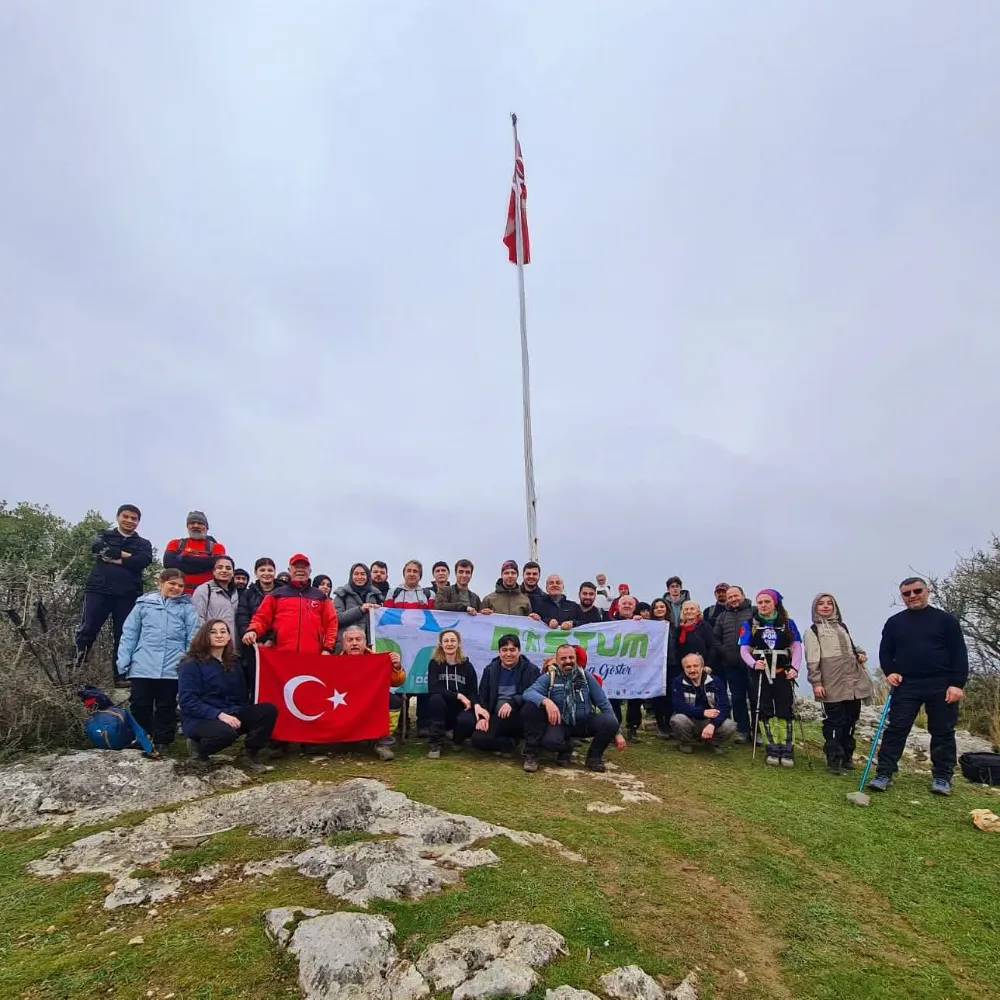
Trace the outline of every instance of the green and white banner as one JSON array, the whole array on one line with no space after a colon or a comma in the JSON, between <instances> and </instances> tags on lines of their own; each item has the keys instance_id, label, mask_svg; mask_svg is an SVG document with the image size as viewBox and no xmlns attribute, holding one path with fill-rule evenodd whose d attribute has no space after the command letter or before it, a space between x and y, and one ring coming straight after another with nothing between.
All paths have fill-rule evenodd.
<instances>
[{"instance_id":1,"label":"green and white banner","mask_svg":"<svg viewBox=\"0 0 1000 1000\"><path fill-rule=\"evenodd\" d=\"M451 627L461 634L463 650L480 676L490 661L496 657L500 636L515 632L520 638L523 655L539 665L563 643L578 645L587 651L587 669L601 677L606 694L613 699L645 699L665 694L667 638L667 625L651 621L620 621L584 626L568 631L548 628L540 622L525 617L379 608L371 612L371 633L376 652L396 651L400 654L408 678L400 690L409 693L426 693L428 666L440 632Z\"/></svg>"}]
</instances>

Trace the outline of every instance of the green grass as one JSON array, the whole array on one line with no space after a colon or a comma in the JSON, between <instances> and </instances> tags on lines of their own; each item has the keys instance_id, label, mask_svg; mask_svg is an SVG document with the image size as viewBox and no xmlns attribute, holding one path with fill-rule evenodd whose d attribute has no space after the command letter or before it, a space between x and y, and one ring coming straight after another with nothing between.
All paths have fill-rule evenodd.
<instances>
[{"instance_id":1,"label":"green grass","mask_svg":"<svg viewBox=\"0 0 1000 1000\"><path fill-rule=\"evenodd\" d=\"M567 938L570 954L543 971L543 988L568 983L599 992L598 977L616 965L634 963L674 984L696 964L702 969L702 997L881 1000L992 997L1000 992L1000 837L973 828L968 813L978 805L998 809L1000 798L960 782L950 800L929 797L926 776L902 775L893 791L860 810L843 797L856 781L799 766L792 773L750 764L748 751L736 747L724 759L700 754L688 758L646 736L641 745L608 757L640 776L663 803L638 804L610 817L586 812L587 801L619 802L615 788L584 775L572 782L557 774L523 775L518 762L450 752L433 764L420 743L401 749L396 764L381 764L360 753L344 753L321 766L306 758L281 761L267 779L376 776L421 802L556 838L591 861L583 867L544 850L493 840L502 865L466 872L458 886L420 901L375 904L397 927L397 942L410 956L462 926L497 918L547 922ZM298 846L233 829L135 874L188 874L209 863L227 869L215 883L186 887L183 899L159 904L155 918L143 907L103 911L105 876L75 876L44 882L25 874L24 863L61 844L120 822L76 831L54 831L39 841L35 830L0 835L0 998L43 1000L144 997L267 998L297 995L295 962L266 941L261 928L261 911L278 904L335 908L322 883L285 870L270 878L240 879L242 862L270 857ZM347 832L328 841L347 844L367 836Z\"/></svg>"}]
</instances>

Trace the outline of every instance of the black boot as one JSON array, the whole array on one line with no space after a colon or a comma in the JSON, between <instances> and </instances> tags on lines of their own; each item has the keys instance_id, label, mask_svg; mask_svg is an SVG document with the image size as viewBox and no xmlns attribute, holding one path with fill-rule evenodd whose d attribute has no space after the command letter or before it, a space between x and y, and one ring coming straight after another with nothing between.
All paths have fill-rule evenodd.
<instances>
[{"instance_id":1,"label":"black boot","mask_svg":"<svg viewBox=\"0 0 1000 1000\"><path fill-rule=\"evenodd\" d=\"M268 769L259 759L259 750L245 750L234 760L234 765L252 774L262 774L267 773Z\"/></svg>"},{"instance_id":2,"label":"black boot","mask_svg":"<svg viewBox=\"0 0 1000 1000\"><path fill-rule=\"evenodd\" d=\"M826 758L827 760L827 773L838 776L843 774L843 769L841 759L839 755L834 755L828 754Z\"/></svg>"}]
</instances>

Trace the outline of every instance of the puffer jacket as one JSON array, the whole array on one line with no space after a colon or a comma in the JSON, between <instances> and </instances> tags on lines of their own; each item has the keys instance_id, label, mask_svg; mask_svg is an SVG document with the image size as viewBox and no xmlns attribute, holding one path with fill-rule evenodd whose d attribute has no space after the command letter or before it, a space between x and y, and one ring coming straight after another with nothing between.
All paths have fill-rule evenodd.
<instances>
[{"instance_id":1,"label":"puffer jacket","mask_svg":"<svg viewBox=\"0 0 1000 1000\"><path fill-rule=\"evenodd\" d=\"M225 670L222 663L213 656L206 660L186 659L179 665L179 687L178 691L182 730L190 737L194 735L192 724L200 720L214 720L223 712L239 717L242 710L248 703L245 682L242 672L235 663L229 670Z\"/></svg>"},{"instance_id":2,"label":"puffer jacket","mask_svg":"<svg viewBox=\"0 0 1000 1000\"><path fill-rule=\"evenodd\" d=\"M499 614L518 616L529 616L532 612L532 607L528 596L523 593L518 585L508 589L504 586L499 578L494 591L486 596L482 601L482 609L487 609Z\"/></svg>"},{"instance_id":3,"label":"puffer jacket","mask_svg":"<svg viewBox=\"0 0 1000 1000\"><path fill-rule=\"evenodd\" d=\"M744 599L737 609L727 608L719 613L714 622L714 634L717 645L718 659L716 666L723 666L727 668L734 668L743 666L740 652L739 637L743 624L749 620L752 614L752 608L749 599Z\"/></svg>"},{"instance_id":4,"label":"puffer jacket","mask_svg":"<svg viewBox=\"0 0 1000 1000\"><path fill-rule=\"evenodd\" d=\"M254 581L240 594L236 615L237 643L241 640L243 635L249 628L250 621L259 609L267 593L273 593L274 588L270 591L266 592L262 589L258 581ZM263 643L274 638L272 633L258 634L258 642Z\"/></svg>"},{"instance_id":5,"label":"puffer jacket","mask_svg":"<svg viewBox=\"0 0 1000 1000\"><path fill-rule=\"evenodd\" d=\"M259 640L263 634L274 631L275 648L281 651L309 653L333 652L337 641L338 619L332 602L320 589L288 583L277 587L266 596L250 622L249 629L257 634Z\"/></svg>"},{"instance_id":6,"label":"puffer jacket","mask_svg":"<svg viewBox=\"0 0 1000 1000\"><path fill-rule=\"evenodd\" d=\"M231 584L229 589L224 589L214 579L198 586L192 595L192 602L199 617L200 624L216 619L225 620L236 643L242 638L236 634L236 616L240 595L235 585Z\"/></svg>"},{"instance_id":7,"label":"puffer jacket","mask_svg":"<svg viewBox=\"0 0 1000 1000\"><path fill-rule=\"evenodd\" d=\"M158 591L140 596L124 624L117 660L118 672L131 678L175 680L178 676L177 669L200 625L197 614L190 598L186 594L173 598L163 598Z\"/></svg>"},{"instance_id":8,"label":"puffer jacket","mask_svg":"<svg viewBox=\"0 0 1000 1000\"><path fill-rule=\"evenodd\" d=\"M350 584L350 580L356 567L361 566L367 570L363 564L355 564L350 570L348 584L337 588L332 595L333 604L338 618L338 637L336 647L337 652L341 652L343 631L349 626L358 626L364 629L366 642L370 641L368 615L361 610L363 604L382 605L382 594L371 584L370 573L360 595Z\"/></svg>"}]
</instances>

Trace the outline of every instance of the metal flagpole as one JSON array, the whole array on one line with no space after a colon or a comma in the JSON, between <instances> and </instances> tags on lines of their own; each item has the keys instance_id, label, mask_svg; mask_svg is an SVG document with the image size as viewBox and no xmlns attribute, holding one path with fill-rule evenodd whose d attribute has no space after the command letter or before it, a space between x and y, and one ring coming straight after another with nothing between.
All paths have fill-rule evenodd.
<instances>
[{"instance_id":1,"label":"metal flagpole","mask_svg":"<svg viewBox=\"0 0 1000 1000\"><path fill-rule=\"evenodd\" d=\"M534 474L530 406L530 385L528 345L527 341L524 272L524 255L522 217L522 187L524 183L523 166L517 135L517 114L511 114L514 143L515 165L513 183L515 210L515 237L521 347L523 428L525 487L529 561L538 561L537 513Z\"/></svg>"}]
</instances>

